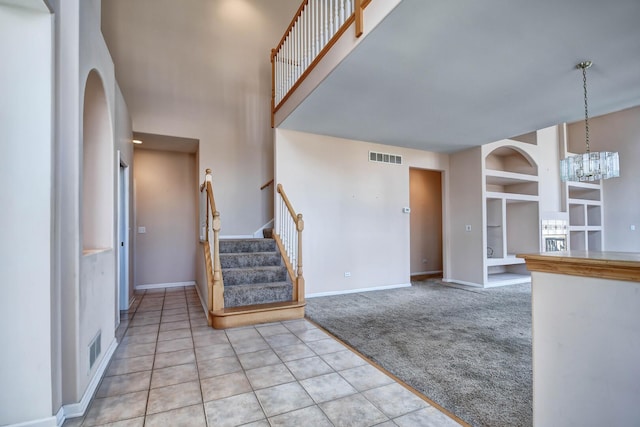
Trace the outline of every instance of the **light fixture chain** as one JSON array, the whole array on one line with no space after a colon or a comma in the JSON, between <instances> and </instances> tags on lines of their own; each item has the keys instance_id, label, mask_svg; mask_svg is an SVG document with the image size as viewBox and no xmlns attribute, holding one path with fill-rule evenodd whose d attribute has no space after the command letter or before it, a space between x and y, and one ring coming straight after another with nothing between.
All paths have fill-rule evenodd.
<instances>
[{"instance_id":1,"label":"light fixture chain","mask_svg":"<svg viewBox=\"0 0 640 427\"><path fill-rule=\"evenodd\" d=\"M585 131L586 153L590 153L589 137L588 108L587 87L586 72L587 66L582 66L583 78L584 97L585 113Z\"/></svg>"}]
</instances>

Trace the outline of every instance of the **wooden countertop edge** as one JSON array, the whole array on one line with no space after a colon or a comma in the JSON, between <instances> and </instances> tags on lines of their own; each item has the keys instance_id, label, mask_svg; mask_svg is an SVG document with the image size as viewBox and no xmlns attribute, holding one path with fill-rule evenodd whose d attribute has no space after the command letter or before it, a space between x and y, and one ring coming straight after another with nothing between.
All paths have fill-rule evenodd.
<instances>
[{"instance_id":1,"label":"wooden countertop edge","mask_svg":"<svg viewBox=\"0 0 640 427\"><path fill-rule=\"evenodd\" d=\"M518 254L517 257L525 259L526 265L529 271L543 272L595 278L640 282L640 262L631 260L612 259L600 258L590 258L582 256L571 256L569 252L566 256L558 255L532 254Z\"/></svg>"}]
</instances>

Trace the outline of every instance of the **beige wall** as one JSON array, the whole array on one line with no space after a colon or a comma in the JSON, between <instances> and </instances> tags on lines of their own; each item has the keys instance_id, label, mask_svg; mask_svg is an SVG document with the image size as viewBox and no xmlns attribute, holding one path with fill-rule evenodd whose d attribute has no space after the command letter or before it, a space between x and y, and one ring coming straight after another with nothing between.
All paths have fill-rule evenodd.
<instances>
[{"instance_id":1,"label":"beige wall","mask_svg":"<svg viewBox=\"0 0 640 427\"><path fill-rule=\"evenodd\" d=\"M590 140L591 151L618 151L620 158L620 177L603 181L604 249L609 251L640 252L640 192L637 187L640 182L640 168L636 165L640 158L640 106L629 109L593 118L589 120ZM568 126L568 135L570 148L573 152L580 153L585 152L584 137L584 122L578 122ZM631 225L635 225L635 230L631 230Z\"/></svg>"},{"instance_id":2,"label":"beige wall","mask_svg":"<svg viewBox=\"0 0 640 427\"><path fill-rule=\"evenodd\" d=\"M482 207L484 202L483 197L482 178L482 151L480 146L452 154L450 158L451 183L450 188L450 202L451 212L449 233L446 237L451 243L451 275L444 277L452 280L474 284L482 284L484 279L483 262L483 238L484 234L483 227ZM470 231L466 231L466 225L472 226Z\"/></svg>"},{"instance_id":3,"label":"beige wall","mask_svg":"<svg viewBox=\"0 0 640 427\"><path fill-rule=\"evenodd\" d=\"M134 225L135 237L135 286L144 285L195 281L196 277L197 222L197 192L198 188L194 154L152 150L136 149L134 153L135 170L134 175L136 220ZM146 227L146 234L137 232L139 227Z\"/></svg>"},{"instance_id":4,"label":"beige wall","mask_svg":"<svg viewBox=\"0 0 640 427\"><path fill-rule=\"evenodd\" d=\"M212 167L217 203L223 218L222 235L250 235L272 219L273 186L262 192L259 187L273 177L273 139L270 124L271 69L269 53L279 41L299 5L300 0L208 0L110 0L103 2L102 28L115 62L117 76L132 117L134 131L165 135L184 136L200 140L198 175L201 182L204 178L204 170Z\"/></svg>"},{"instance_id":5,"label":"beige wall","mask_svg":"<svg viewBox=\"0 0 640 427\"><path fill-rule=\"evenodd\" d=\"M441 172L411 168L409 172L410 190L410 226L411 232L410 241L411 245L410 256L410 274L421 274L442 271L442 187Z\"/></svg>"},{"instance_id":6,"label":"beige wall","mask_svg":"<svg viewBox=\"0 0 640 427\"><path fill-rule=\"evenodd\" d=\"M305 228L303 242L304 268L307 294L317 294L350 291L375 287L409 284L410 278L410 215L402 212L404 207L409 207L409 167L447 171L449 156L428 152L278 129L276 133L276 181L282 184L296 211L304 214ZM369 150L403 155L403 166L368 162ZM345 277L344 272L351 272L351 277Z\"/></svg>"}]
</instances>

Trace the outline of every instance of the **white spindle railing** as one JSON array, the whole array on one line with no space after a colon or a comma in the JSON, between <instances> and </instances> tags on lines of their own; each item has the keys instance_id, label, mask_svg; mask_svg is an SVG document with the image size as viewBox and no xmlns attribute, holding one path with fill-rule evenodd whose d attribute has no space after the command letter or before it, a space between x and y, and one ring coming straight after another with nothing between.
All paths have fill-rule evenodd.
<instances>
[{"instance_id":1,"label":"white spindle railing","mask_svg":"<svg viewBox=\"0 0 640 427\"><path fill-rule=\"evenodd\" d=\"M357 0L304 0L292 22L277 48L272 51L273 83L273 108L277 107L316 58L353 14Z\"/></svg>"}]
</instances>

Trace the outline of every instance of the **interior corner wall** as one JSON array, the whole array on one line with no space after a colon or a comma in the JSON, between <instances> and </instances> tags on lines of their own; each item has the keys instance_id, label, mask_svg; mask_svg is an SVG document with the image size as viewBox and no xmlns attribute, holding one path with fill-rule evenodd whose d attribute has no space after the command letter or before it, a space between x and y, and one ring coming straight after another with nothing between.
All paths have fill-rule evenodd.
<instances>
[{"instance_id":1,"label":"interior corner wall","mask_svg":"<svg viewBox=\"0 0 640 427\"><path fill-rule=\"evenodd\" d=\"M138 232L135 242L135 286L182 282L194 282L196 278L196 259L198 244L198 212L197 185L194 154L153 150L136 149L134 153L135 164L136 210L135 228L145 227L145 233Z\"/></svg>"},{"instance_id":2,"label":"interior corner wall","mask_svg":"<svg viewBox=\"0 0 640 427\"><path fill-rule=\"evenodd\" d=\"M636 166L640 160L640 106L601 116L590 118L590 146L592 151L618 151L620 160L620 177L609 179L603 181L603 204L604 250L610 251L633 252L640 252L640 193L637 188L640 181L640 169ZM567 126L570 148L574 152L584 152L584 122L577 122ZM635 226L635 230L631 230L631 225Z\"/></svg>"},{"instance_id":3,"label":"interior corner wall","mask_svg":"<svg viewBox=\"0 0 640 427\"><path fill-rule=\"evenodd\" d=\"M410 217L410 241L411 245L410 256L410 271L412 275L438 272L442 272L442 253L443 249L442 240L443 236L442 229L442 183L440 171L435 171L411 168L409 172L410 190L410 206L411 210Z\"/></svg>"},{"instance_id":4,"label":"interior corner wall","mask_svg":"<svg viewBox=\"0 0 640 427\"><path fill-rule=\"evenodd\" d=\"M270 119L271 77L270 52L278 43L300 4L299 0L250 0L238 1L216 0L206 1L110 0L102 3L102 22L103 32L118 68L118 81L127 100L135 131L163 135L178 135L198 139L200 143L198 179L203 182L205 168L212 168L216 200L222 216L222 235L251 235L273 218L273 187L261 191L260 186L273 178L273 140Z\"/></svg>"},{"instance_id":5,"label":"interior corner wall","mask_svg":"<svg viewBox=\"0 0 640 427\"><path fill-rule=\"evenodd\" d=\"M52 235L52 123L53 63L52 16L49 12L8 6L0 4L0 56L3 60L0 69L0 135L4 159L0 172L0 203L3 207L0 211L0 257L2 266L0 273L3 295L0 301L0 342L2 342L0 378L0 425L26 422L52 417L53 344L51 335L52 263L51 239Z\"/></svg>"},{"instance_id":6,"label":"interior corner wall","mask_svg":"<svg viewBox=\"0 0 640 427\"><path fill-rule=\"evenodd\" d=\"M410 280L410 225L409 214L403 213L403 208L409 206L409 167L446 171L448 167L448 155L305 133L276 128L276 182L282 185L296 211L303 214L305 229L303 233L303 256L307 295L335 292L343 292L376 287L408 284ZM402 155L403 165L369 162L369 150ZM351 273L345 278L345 272Z\"/></svg>"}]
</instances>

